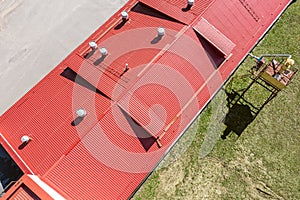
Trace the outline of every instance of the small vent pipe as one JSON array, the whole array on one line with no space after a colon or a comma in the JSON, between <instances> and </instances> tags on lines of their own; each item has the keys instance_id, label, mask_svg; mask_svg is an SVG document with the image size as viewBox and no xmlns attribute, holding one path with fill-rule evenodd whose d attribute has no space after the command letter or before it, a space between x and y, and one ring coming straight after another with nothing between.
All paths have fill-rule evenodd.
<instances>
[{"instance_id":1,"label":"small vent pipe","mask_svg":"<svg viewBox=\"0 0 300 200\"><path fill-rule=\"evenodd\" d=\"M103 48L100 48L100 52L102 56L104 56L108 55L108 52L106 48L105 47L101 47Z\"/></svg>"},{"instance_id":2,"label":"small vent pipe","mask_svg":"<svg viewBox=\"0 0 300 200\"><path fill-rule=\"evenodd\" d=\"M86 110L82 108L81 108L77 110L76 113L77 116L82 118L86 116L87 114Z\"/></svg>"},{"instance_id":3,"label":"small vent pipe","mask_svg":"<svg viewBox=\"0 0 300 200\"><path fill-rule=\"evenodd\" d=\"M165 35L165 29L163 27L159 27L157 31L158 31L158 37L161 37Z\"/></svg>"},{"instance_id":4,"label":"small vent pipe","mask_svg":"<svg viewBox=\"0 0 300 200\"><path fill-rule=\"evenodd\" d=\"M21 137L21 141L24 145L24 143L28 143L31 139L28 135L24 135Z\"/></svg>"},{"instance_id":5,"label":"small vent pipe","mask_svg":"<svg viewBox=\"0 0 300 200\"><path fill-rule=\"evenodd\" d=\"M92 50L95 50L97 47L97 45L95 41L91 41L90 40L89 45Z\"/></svg>"},{"instance_id":6,"label":"small vent pipe","mask_svg":"<svg viewBox=\"0 0 300 200\"><path fill-rule=\"evenodd\" d=\"M128 13L125 11L123 11L121 12L122 20L127 20L128 18Z\"/></svg>"}]
</instances>

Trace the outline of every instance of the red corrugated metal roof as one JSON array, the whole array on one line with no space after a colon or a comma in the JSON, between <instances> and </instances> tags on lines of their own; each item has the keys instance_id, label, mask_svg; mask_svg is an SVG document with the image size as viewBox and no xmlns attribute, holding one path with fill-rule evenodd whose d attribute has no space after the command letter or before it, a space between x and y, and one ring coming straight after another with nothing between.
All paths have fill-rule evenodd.
<instances>
[{"instance_id":1,"label":"red corrugated metal roof","mask_svg":"<svg viewBox=\"0 0 300 200\"><path fill-rule=\"evenodd\" d=\"M194 118L204 107L252 47L288 4L289 0L265 1L230 0L225 2L220 0L195 1L195 5L189 10L184 10L186 2L177 0L165 0L159 1L145 0L139 1L131 0L121 10L129 11L129 20L122 22L120 14L116 14L76 49L39 83L4 114L0 117L0 131L8 142L4 146L13 156L25 172L40 175L43 180L69 197L75 199L119 199L127 198L147 176L187 127ZM105 47L108 51L108 55L102 58L98 49L92 54L87 43L94 39L100 47ZM25 133L34 139L21 149L20 139ZM88 114L83 118L78 118L75 113L80 108L84 108ZM157 34L157 27L165 27L165 35L161 38ZM165 134L161 141L163 147L159 148L155 138ZM225 54L233 54L226 58L214 49L218 48ZM124 72L125 63L130 67L128 71Z\"/></svg>"},{"instance_id":2,"label":"red corrugated metal roof","mask_svg":"<svg viewBox=\"0 0 300 200\"><path fill-rule=\"evenodd\" d=\"M9 199L18 200L36 200L41 199L36 195L25 185L21 185L11 197L9 197Z\"/></svg>"},{"instance_id":3,"label":"red corrugated metal roof","mask_svg":"<svg viewBox=\"0 0 300 200\"><path fill-rule=\"evenodd\" d=\"M162 1L150 0L141 0L139 1L173 18L174 19L178 20L178 21L188 25L188 24L192 23L194 19L195 19L208 8L210 4L211 4L216 0L206 0L196 1L194 5L190 8L192 9L187 9L187 1L177 0L166 0Z\"/></svg>"},{"instance_id":4,"label":"red corrugated metal roof","mask_svg":"<svg viewBox=\"0 0 300 200\"><path fill-rule=\"evenodd\" d=\"M22 200L40 200L63 199L64 197L54 191L52 194L47 193L47 191L45 191L46 187L44 187L35 182L34 179L39 180L39 177L29 177L32 175L23 175L12 187L11 185L11 189L2 196L1 199ZM47 185L44 182L44 186Z\"/></svg>"}]
</instances>

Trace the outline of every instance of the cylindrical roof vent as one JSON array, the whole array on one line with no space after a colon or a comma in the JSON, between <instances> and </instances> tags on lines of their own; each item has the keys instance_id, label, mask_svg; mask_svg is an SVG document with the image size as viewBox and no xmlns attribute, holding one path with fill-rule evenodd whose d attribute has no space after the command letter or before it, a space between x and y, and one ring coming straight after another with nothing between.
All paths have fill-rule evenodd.
<instances>
[{"instance_id":1,"label":"cylindrical roof vent","mask_svg":"<svg viewBox=\"0 0 300 200\"><path fill-rule=\"evenodd\" d=\"M97 47L97 43L95 41L91 41L90 40L89 45L92 49L96 49Z\"/></svg>"},{"instance_id":2,"label":"cylindrical roof vent","mask_svg":"<svg viewBox=\"0 0 300 200\"><path fill-rule=\"evenodd\" d=\"M31 139L28 135L23 135L21 138L21 142L24 143L28 143Z\"/></svg>"},{"instance_id":3,"label":"cylindrical roof vent","mask_svg":"<svg viewBox=\"0 0 300 200\"><path fill-rule=\"evenodd\" d=\"M125 65L124 72L127 72L129 70L129 66L127 62Z\"/></svg>"},{"instance_id":4,"label":"cylindrical roof vent","mask_svg":"<svg viewBox=\"0 0 300 200\"><path fill-rule=\"evenodd\" d=\"M87 114L86 110L82 108L81 108L76 111L76 115L79 117L83 117L82 118L86 116Z\"/></svg>"},{"instance_id":5,"label":"cylindrical roof vent","mask_svg":"<svg viewBox=\"0 0 300 200\"><path fill-rule=\"evenodd\" d=\"M161 37L165 35L165 29L163 27L159 27L157 31L158 31L158 36Z\"/></svg>"},{"instance_id":6,"label":"cylindrical roof vent","mask_svg":"<svg viewBox=\"0 0 300 200\"><path fill-rule=\"evenodd\" d=\"M188 0L188 4L189 6L193 6L194 4L194 0Z\"/></svg>"},{"instance_id":7,"label":"cylindrical roof vent","mask_svg":"<svg viewBox=\"0 0 300 200\"><path fill-rule=\"evenodd\" d=\"M101 47L103 48L100 48L100 52L102 56L106 56L108 53L107 49L105 47Z\"/></svg>"},{"instance_id":8,"label":"cylindrical roof vent","mask_svg":"<svg viewBox=\"0 0 300 200\"><path fill-rule=\"evenodd\" d=\"M123 20L126 20L128 17L128 13L126 11L122 11L121 14Z\"/></svg>"}]
</instances>

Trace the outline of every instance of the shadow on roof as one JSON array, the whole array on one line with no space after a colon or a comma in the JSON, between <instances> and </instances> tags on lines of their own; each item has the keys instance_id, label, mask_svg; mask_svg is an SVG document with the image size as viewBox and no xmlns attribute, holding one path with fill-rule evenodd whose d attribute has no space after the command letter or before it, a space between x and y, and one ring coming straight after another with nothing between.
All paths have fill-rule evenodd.
<instances>
[{"instance_id":1,"label":"shadow on roof","mask_svg":"<svg viewBox=\"0 0 300 200\"><path fill-rule=\"evenodd\" d=\"M85 55L84 56L85 59L88 59L95 53L96 49L93 49L93 50L89 52Z\"/></svg>"},{"instance_id":2,"label":"shadow on roof","mask_svg":"<svg viewBox=\"0 0 300 200\"><path fill-rule=\"evenodd\" d=\"M162 36L158 36L156 37L149 43L153 44L157 44L162 38Z\"/></svg>"},{"instance_id":3,"label":"shadow on roof","mask_svg":"<svg viewBox=\"0 0 300 200\"><path fill-rule=\"evenodd\" d=\"M187 4L187 6L183 8L182 9L183 12L187 12L191 10L192 6L193 5Z\"/></svg>"},{"instance_id":4,"label":"shadow on roof","mask_svg":"<svg viewBox=\"0 0 300 200\"><path fill-rule=\"evenodd\" d=\"M113 29L117 30L121 29L126 23L128 20L123 20Z\"/></svg>"},{"instance_id":5,"label":"shadow on roof","mask_svg":"<svg viewBox=\"0 0 300 200\"><path fill-rule=\"evenodd\" d=\"M215 47L208 41L205 38L195 31L194 31L197 36L197 37L199 40L199 41L203 47L207 55L216 70L223 62L224 62L225 58L223 54Z\"/></svg>"},{"instance_id":6,"label":"shadow on roof","mask_svg":"<svg viewBox=\"0 0 300 200\"><path fill-rule=\"evenodd\" d=\"M82 86L98 94L99 94L108 99L111 100L111 98L102 92L90 83L85 79L79 75L74 71L70 68L68 66L60 75Z\"/></svg>"},{"instance_id":7,"label":"shadow on roof","mask_svg":"<svg viewBox=\"0 0 300 200\"><path fill-rule=\"evenodd\" d=\"M156 142L156 138L154 137L146 130L137 122L124 110L120 107L119 107L122 113L125 117L130 126L139 140L146 152L147 151L151 148L151 146Z\"/></svg>"},{"instance_id":8,"label":"shadow on roof","mask_svg":"<svg viewBox=\"0 0 300 200\"><path fill-rule=\"evenodd\" d=\"M108 55L103 55L93 63L95 66L96 66L102 63L106 57Z\"/></svg>"},{"instance_id":9,"label":"shadow on roof","mask_svg":"<svg viewBox=\"0 0 300 200\"><path fill-rule=\"evenodd\" d=\"M175 22L182 24L182 23L175 19L169 16L154 9L142 3L138 3L135 7L133 7L131 11L142 14L147 15L158 18L170 21Z\"/></svg>"},{"instance_id":10,"label":"shadow on roof","mask_svg":"<svg viewBox=\"0 0 300 200\"><path fill-rule=\"evenodd\" d=\"M82 117L78 116L78 117L74 119L71 123L72 126L77 126L78 125L83 121L84 117Z\"/></svg>"}]
</instances>

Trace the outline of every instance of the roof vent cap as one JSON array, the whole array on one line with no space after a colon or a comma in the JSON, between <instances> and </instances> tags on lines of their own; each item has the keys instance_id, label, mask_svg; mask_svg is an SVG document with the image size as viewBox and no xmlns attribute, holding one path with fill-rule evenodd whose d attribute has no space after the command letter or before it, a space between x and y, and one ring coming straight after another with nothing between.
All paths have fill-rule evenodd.
<instances>
[{"instance_id":1,"label":"roof vent cap","mask_svg":"<svg viewBox=\"0 0 300 200\"><path fill-rule=\"evenodd\" d=\"M194 4L194 0L188 0L188 4L189 6L193 6Z\"/></svg>"},{"instance_id":2,"label":"roof vent cap","mask_svg":"<svg viewBox=\"0 0 300 200\"><path fill-rule=\"evenodd\" d=\"M128 13L126 11L122 11L121 14L123 20L126 20L128 17Z\"/></svg>"},{"instance_id":3,"label":"roof vent cap","mask_svg":"<svg viewBox=\"0 0 300 200\"><path fill-rule=\"evenodd\" d=\"M76 111L76 115L79 117L83 117L82 118L86 116L87 114L86 110L82 108L81 108Z\"/></svg>"},{"instance_id":4,"label":"roof vent cap","mask_svg":"<svg viewBox=\"0 0 300 200\"><path fill-rule=\"evenodd\" d=\"M28 135L23 135L21 138L21 142L24 143L28 143L31 139Z\"/></svg>"},{"instance_id":5,"label":"roof vent cap","mask_svg":"<svg viewBox=\"0 0 300 200\"><path fill-rule=\"evenodd\" d=\"M101 56L106 56L108 53L107 49L105 47L101 47L103 48L100 48L100 53L103 55Z\"/></svg>"},{"instance_id":6,"label":"roof vent cap","mask_svg":"<svg viewBox=\"0 0 300 200\"><path fill-rule=\"evenodd\" d=\"M89 45L92 49L96 49L97 47L97 43L95 41L91 41L90 40Z\"/></svg>"},{"instance_id":7,"label":"roof vent cap","mask_svg":"<svg viewBox=\"0 0 300 200\"><path fill-rule=\"evenodd\" d=\"M159 27L157 31L158 31L158 36L161 37L165 35L165 29L163 27Z\"/></svg>"}]
</instances>

